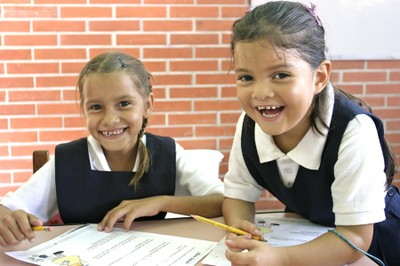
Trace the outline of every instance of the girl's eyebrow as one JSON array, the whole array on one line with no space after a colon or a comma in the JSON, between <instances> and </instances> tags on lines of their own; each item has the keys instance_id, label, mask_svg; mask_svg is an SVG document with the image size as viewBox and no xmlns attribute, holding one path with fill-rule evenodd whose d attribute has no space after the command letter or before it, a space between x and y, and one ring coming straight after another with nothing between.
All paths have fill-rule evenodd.
<instances>
[{"instance_id":1,"label":"girl's eyebrow","mask_svg":"<svg viewBox=\"0 0 400 266\"><path fill-rule=\"evenodd\" d=\"M288 63L282 63L274 65L273 65L266 68L264 69L267 70L271 71L273 70L285 68L296 68L296 66L292 64ZM235 72L251 72L248 69L239 67L240 68L234 68Z\"/></svg>"}]
</instances>

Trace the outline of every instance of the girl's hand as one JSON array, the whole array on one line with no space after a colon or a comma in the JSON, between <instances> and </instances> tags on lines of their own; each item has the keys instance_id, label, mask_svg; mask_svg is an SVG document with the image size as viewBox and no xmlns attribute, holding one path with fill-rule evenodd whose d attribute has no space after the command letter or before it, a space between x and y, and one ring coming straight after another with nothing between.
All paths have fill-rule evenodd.
<instances>
[{"instance_id":1,"label":"girl's hand","mask_svg":"<svg viewBox=\"0 0 400 266\"><path fill-rule=\"evenodd\" d=\"M248 235L244 235L246 236L237 237L233 239L227 239L226 244L228 248L225 253L227 259L231 262L232 266L245 265L257 266L260 265L266 265L265 262L268 262L268 265L279 265L274 257L275 250L267 243L252 239Z\"/></svg>"},{"instance_id":2,"label":"girl's hand","mask_svg":"<svg viewBox=\"0 0 400 266\"><path fill-rule=\"evenodd\" d=\"M123 218L124 220L124 224L123 228L128 231L132 223L136 218L147 216L153 216L158 214L162 208L163 201L161 196L156 196L142 199L132 200L125 200L121 202L118 206L109 211L103 219L98 226L98 230L101 231L106 230L104 231L110 232L117 221Z\"/></svg>"},{"instance_id":3,"label":"girl's hand","mask_svg":"<svg viewBox=\"0 0 400 266\"><path fill-rule=\"evenodd\" d=\"M250 239L251 237L252 236L260 236L260 232L256 227L254 224L244 220L241 220L239 223L232 225L231 226L242 230L246 232L249 232ZM237 235L233 233L228 233L227 235L227 239L231 239L236 238Z\"/></svg>"},{"instance_id":4,"label":"girl's hand","mask_svg":"<svg viewBox=\"0 0 400 266\"><path fill-rule=\"evenodd\" d=\"M0 245L4 247L14 245L18 245L22 241L27 239L33 243L35 235L32 226L41 226L42 222L36 217L21 210L12 211L0 205Z\"/></svg>"}]
</instances>

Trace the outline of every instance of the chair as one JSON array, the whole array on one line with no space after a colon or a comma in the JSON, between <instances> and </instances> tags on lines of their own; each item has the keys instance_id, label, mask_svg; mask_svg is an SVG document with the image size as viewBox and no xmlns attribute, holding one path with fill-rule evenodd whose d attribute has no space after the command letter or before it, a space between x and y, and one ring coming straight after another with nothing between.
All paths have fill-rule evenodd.
<instances>
[{"instance_id":1,"label":"chair","mask_svg":"<svg viewBox=\"0 0 400 266\"><path fill-rule=\"evenodd\" d=\"M49 152L48 150L34 150L32 154L33 172L34 173L38 170L50 159ZM58 213L55 216L45 223L51 225L59 224L63 224L62 220Z\"/></svg>"},{"instance_id":2,"label":"chair","mask_svg":"<svg viewBox=\"0 0 400 266\"><path fill-rule=\"evenodd\" d=\"M34 173L39 169L50 159L48 150L34 150L32 156L33 169L33 173Z\"/></svg>"}]
</instances>

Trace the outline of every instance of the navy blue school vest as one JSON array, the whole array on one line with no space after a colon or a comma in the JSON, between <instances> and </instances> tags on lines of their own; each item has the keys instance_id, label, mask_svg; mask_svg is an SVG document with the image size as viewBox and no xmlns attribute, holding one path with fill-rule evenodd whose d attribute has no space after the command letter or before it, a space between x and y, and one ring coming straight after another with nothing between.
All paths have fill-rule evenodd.
<instances>
[{"instance_id":1,"label":"navy blue school vest","mask_svg":"<svg viewBox=\"0 0 400 266\"><path fill-rule=\"evenodd\" d=\"M135 192L134 187L128 184L135 172L101 171L91 170L89 159L87 137L57 146L55 152L56 186L57 201L60 215L64 223L97 223L101 221L107 212L118 205L122 200L137 199L160 195L174 195L175 189L176 165L176 154L175 143L173 139L168 137L161 137L146 133L146 146L149 151L151 158L151 165L149 171L141 178ZM140 219L163 219L166 213L162 212L155 216Z\"/></svg>"},{"instance_id":2,"label":"navy blue school vest","mask_svg":"<svg viewBox=\"0 0 400 266\"><path fill-rule=\"evenodd\" d=\"M247 167L252 176L259 184L270 192L286 206L285 211L297 213L315 223L327 226L334 227L335 216L332 210L333 206L333 201L331 193L331 186L334 180L334 166L337 160L339 147L344 133L349 122L358 114L366 114L370 116L374 122L377 129L386 164L387 153L384 144L384 131L382 123L378 118L350 100L340 95L336 95L331 126L322 155L320 167L318 170L310 170L300 166L293 186L289 188L285 187L281 181L276 161L264 163L260 163L255 143L254 132L255 123L251 118L246 115L244 119L242 132L241 145L244 160ZM400 198L399 193L396 187L391 186L385 199L387 204L385 209L386 221L374 225L374 239L370 249L370 252L385 260L389 263L391 257L400 263ZM377 235L383 231L385 232L384 237ZM393 224L398 228L395 234L394 229ZM386 247L385 243L392 247ZM382 244L376 241L381 240Z\"/></svg>"}]
</instances>

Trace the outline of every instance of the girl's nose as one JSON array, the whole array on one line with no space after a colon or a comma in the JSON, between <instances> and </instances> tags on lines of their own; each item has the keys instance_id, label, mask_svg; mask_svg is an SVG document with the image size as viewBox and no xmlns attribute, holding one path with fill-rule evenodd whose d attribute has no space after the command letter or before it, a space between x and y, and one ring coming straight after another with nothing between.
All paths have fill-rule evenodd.
<instances>
[{"instance_id":1,"label":"girl's nose","mask_svg":"<svg viewBox=\"0 0 400 266\"><path fill-rule=\"evenodd\" d=\"M261 82L257 82L254 86L253 91L253 97L258 100L263 100L267 98L272 98L274 95L274 90L269 86L265 83Z\"/></svg>"},{"instance_id":2,"label":"girl's nose","mask_svg":"<svg viewBox=\"0 0 400 266\"><path fill-rule=\"evenodd\" d=\"M106 125L111 125L120 121L119 120L118 112L117 112L113 110L108 110L106 111L105 112L102 121L103 124Z\"/></svg>"}]
</instances>

